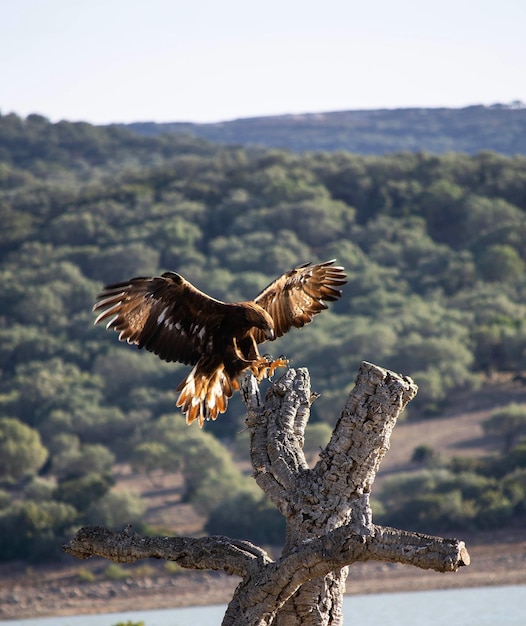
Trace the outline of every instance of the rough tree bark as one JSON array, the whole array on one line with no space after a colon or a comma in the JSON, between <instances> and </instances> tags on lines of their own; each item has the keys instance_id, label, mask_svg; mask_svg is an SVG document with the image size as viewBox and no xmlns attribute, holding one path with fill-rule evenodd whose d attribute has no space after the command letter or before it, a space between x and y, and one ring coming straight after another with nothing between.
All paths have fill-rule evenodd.
<instances>
[{"instance_id":1,"label":"rough tree bark","mask_svg":"<svg viewBox=\"0 0 526 626\"><path fill-rule=\"evenodd\" d=\"M187 568L223 570L242 578L226 611L222 626L338 626L343 623L342 602L348 566L357 561L374 560L405 563L442 572L452 572L469 563L469 555L462 541L437 537L373 525L369 496L381 460L389 448L390 436L400 412L418 391L413 381L369 363L363 363L331 438L314 468L309 468L302 450L304 434L312 399L308 370L290 369L270 387L262 404L256 380L251 376L244 381L243 392L251 441L251 456L255 480L284 516L287 523L286 541L281 557L274 562L265 551L250 543L219 536L202 538L140 537L129 529L119 532L92 526L82 527L64 550L80 559L96 555L118 562L129 562L151 557L172 560Z\"/></svg>"}]
</instances>

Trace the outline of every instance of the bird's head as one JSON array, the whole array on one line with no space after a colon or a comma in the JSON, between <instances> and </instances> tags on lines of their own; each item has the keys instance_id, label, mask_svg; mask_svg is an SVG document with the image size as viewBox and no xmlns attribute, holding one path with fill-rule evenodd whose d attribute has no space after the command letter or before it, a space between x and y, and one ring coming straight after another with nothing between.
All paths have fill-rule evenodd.
<instances>
[{"instance_id":1,"label":"bird's head","mask_svg":"<svg viewBox=\"0 0 526 626\"><path fill-rule=\"evenodd\" d=\"M257 328L263 332L267 340L274 340L275 338L274 321L268 312L260 306L254 303L250 303L246 310L246 317L251 326Z\"/></svg>"}]
</instances>

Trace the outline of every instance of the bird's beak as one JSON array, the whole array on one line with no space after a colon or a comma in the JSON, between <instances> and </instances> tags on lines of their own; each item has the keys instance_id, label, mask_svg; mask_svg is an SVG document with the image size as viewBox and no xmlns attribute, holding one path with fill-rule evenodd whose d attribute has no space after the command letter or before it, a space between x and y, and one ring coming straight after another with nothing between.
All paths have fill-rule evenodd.
<instances>
[{"instance_id":1,"label":"bird's beak","mask_svg":"<svg viewBox=\"0 0 526 626\"><path fill-rule=\"evenodd\" d=\"M271 328L270 327L267 331L266 335L267 339L271 341L275 339L275 334L273 329Z\"/></svg>"}]
</instances>

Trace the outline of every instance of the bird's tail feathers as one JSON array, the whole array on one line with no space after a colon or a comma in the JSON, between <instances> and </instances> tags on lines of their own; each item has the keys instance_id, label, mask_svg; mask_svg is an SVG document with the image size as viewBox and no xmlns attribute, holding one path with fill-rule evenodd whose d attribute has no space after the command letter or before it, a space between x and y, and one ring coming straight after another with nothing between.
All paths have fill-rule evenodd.
<instances>
[{"instance_id":1,"label":"bird's tail feathers","mask_svg":"<svg viewBox=\"0 0 526 626\"><path fill-rule=\"evenodd\" d=\"M205 420L216 420L219 414L226 411L228 400L239 387L237 380L230 378L224 369L224 365L219 365L211 374L200 371L197 364L177 388L180 393L176 404L186 416L186 423L191 424L196 418L201 429Z\"/></svg>"}]
</instances>

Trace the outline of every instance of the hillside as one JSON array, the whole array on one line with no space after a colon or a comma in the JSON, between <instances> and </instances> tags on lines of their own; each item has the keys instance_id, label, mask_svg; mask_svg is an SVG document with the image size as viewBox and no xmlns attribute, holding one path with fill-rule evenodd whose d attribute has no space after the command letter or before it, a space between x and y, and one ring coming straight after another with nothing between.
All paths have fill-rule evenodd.
<instances>
[{"instance_id":1,"label":"hillside","mask_svg":"<svg viewBox=\"0 0 526 626\"><path fill-rule=\"evenodd\" d=\"M196 572L191 570L170 571L161 563L139 563L122 569L122 578L112 578L107 562L98 559L85 562L67 561L58 566L40 564L27 569L22 563L0 564L0 615L1 619L26 618L49 615L67 615L227 603L239 579L219 573ZM371 562L353 564L347 584L347 593L364 594L514 584L526 584L524 553L526 549L526 533L523 526L515 529L477 532L463 528L457 532L466 543L472 559L471 565L451 576L401 565ZM461 401L471 410L465 413L457 413L454 408L448 416L425 422L398 424L393 432L391 447L382 464L376 483L376 487L394 473L409 469L412 449L423 442L431 443L440 454L479 456L495 450L499 442L483 437L482 421L489 415L491 409L511 399L526 401L526 387L506 380L488 386L482 394L470 395ZM115 466L116 488L139 492L146 503L150 522L162 526L168 522L180 534L201 533L203 521L190 505L181 503L182 474L157 473L154 484L140 473L133 473L128 466Z\"/></svg>"},{"instance_id":2,"label":"hillside","mask_svg":"<svg viewBox=\"0 0 526 626\"><path fill-rule=\"evenodd\" d=\"M396 427L392 435L390 448L383 460L375 482L375 491L382 487L385 481L405 472L418 472L422 466L412 460L414 449L423 444L431 446L444 460L456 457L476 459L498 453L502 448L502 439L485 433L483 424L493 410L512 401L526 404L526 386L506 377L499 382L486 381L483 389L476 393L462 393L443 416L424 421L401 421ZM151 479L139 472L134 472L128 465L119 465L114 468L117 489L132 490L140 493L147 506L146 520L153 526L166 527L177 520L174 530L181 535L201 532L206 519L195 513L193 507L180 501L184 490L184 478L182 474L157 471ZM247 474L252 471L248 462L239 464ZM311 467L316 463L317 454L309 458Z\"/></svg>"},{"instance_id":3,"label":"hillside","mask_svg":"<svg viewBox=\"0 0 526 626\"><path fill-rule=\"evenodd\" d=\"M526 107L519 102L512 105L474 106L463 108L357 110L241 119L210 124L182 123L155 123L139 122L125 125L139 135L152 136L168 133L181 133L223 144L252 145L290 149L298 152L315 151L344 151L365 155L382 155L395 152L409 151L442 154L448 152L475 154L481 151L492 151L507 155L526 154Z\"/></svg>"},{"instance_id":4,"label":"hillside","mask_svg":"<svg viewBox=\"0 0 526 626\"><path fill-rule=\"evenodd\" d=\"M231 534L265 544L278 544L283 538L282 520L246 474L247 444L241 400L233 398L227 413L201 430L187 426L175 405L175 387L188 369L119 343L115 334L93 326L92 306L101 285L173 269L219 299L249 299L278 275L301 262L335 258L346 268L348 280L343 297L302 330L294 331L264 349L290 358L293 367L308 366L318 398L312 408L312 433L307 442L309 455L322 445L340 410L361 361L367 360L412 376L420 387L401 427L430 435L432 424L453 436L448 415L484 410L471 407L488 381L514 380L513 394L496 394L492 407L521 422L525 409L519 386L526 368L526 158L492 153L435 155L407 152L380 157L221 146L186 135L139 136L123 128L49 122L36 114L25 119L0 115L0 559L42 561L60 558L59 545L77 526L89 522L119 527L131 521L138 530L165 532L171 498L177 502L184 530ZM520 427L504 448L502 431L489 431L489 445L460 448L456 459L440 440L404 438L401 461L375 492L378 521L426 530L470 529L480 531L523 523L526 494L526 455ZM171 494L163 482L167 475L178 477L177 491ZM419 464L407 465L419 444ZM140 489L129 476L143 476Z\"/></svg>"}]
</instances>

